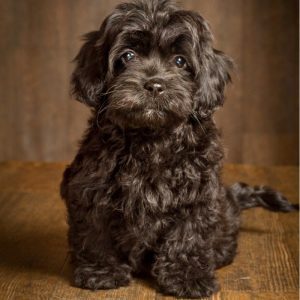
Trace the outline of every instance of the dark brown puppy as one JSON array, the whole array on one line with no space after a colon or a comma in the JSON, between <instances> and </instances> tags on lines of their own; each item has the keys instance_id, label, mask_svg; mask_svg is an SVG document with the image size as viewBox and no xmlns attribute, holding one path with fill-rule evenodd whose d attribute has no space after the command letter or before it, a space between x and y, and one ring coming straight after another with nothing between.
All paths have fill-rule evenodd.
<instances>
[{"instance_id":1,"label":"dark brown puppy","mask_svg":"<svg viewBox=\"0 0 300 300\"><path fill-rule=\"evenodd\" d=\"M269 210L290 211L296 209L278 193L265 187L252 188L240 183L226 190L219 177L223 155L223 149L212 115L216 108L222 105L225 85L230 79L231 60L221 52L213 49L209 26L201 16L193 12L180 10L167 0L145 0L120 5L106 19L99 30L88 34L85 42L76 59L77 65L72 78L73 92L77 99L92 107L92 117L78 153L71 165L66 169L61 187L61 193L67 204L69 227L69 240L75 267L75 284L83 288L96 289L105 289L128 285L132 274L148 270L154 277L161 291L178 296L196 297L207 296L218 290L215 274L216 269L232 262L236 252L240 213L242 209L261 205Z\"/></svg>"}]
</instances>

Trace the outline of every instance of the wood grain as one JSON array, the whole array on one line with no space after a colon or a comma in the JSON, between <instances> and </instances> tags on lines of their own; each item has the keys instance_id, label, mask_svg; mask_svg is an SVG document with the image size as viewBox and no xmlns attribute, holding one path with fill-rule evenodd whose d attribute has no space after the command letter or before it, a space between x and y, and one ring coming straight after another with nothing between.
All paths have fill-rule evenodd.
<instances>
[{"instance_id":1,"label":"wood grain","mask_svg":"<svg viewBox=\"0 0 300 300\"><path fill-rule=\"evenodd\" d=\"M21 160L70 160L74 155L77 143L86 125L89 110L75 101L71 101L69 94L69 78L73 68L71 61L81 46L80 35L98 28L103 19L120 0L105 1L101 0L0 0L0 55L1 59L0 80L0 160L16 159ZM217 120L224 133L225 144L228 150L228 162L261 164L265 165L298 164L298 18L298 0L201 0L181 0L183 8L197 10L209 20L217 41L216 47L225 51L236 61L237 70L233 85L228 89L226 106L217 113Z\"/></svg>"},{"instance_id":2,"label":"wood grain","mask_svg":"<svg viewBox=\"0 0 300 300\"><path fill-rule=\"evenodd\" d=\"M136 278L129 287L108 291L91 292L73 287L66 238L66 215L64 205L59 196L58 189L65 163L25 163L17 162L0 162L0 299L61 299L76 299L80 300L89 299L123 300L128 299L150 300L175 299L171 297L165 297L155 291L152 283ZM298 213L284 214L271 213L259 208L244 212L239 242L238 254L233 264L217 272L222 287L220 292L210 299L214 300L251 300L255 299L266 300L291 300L298 299ZM265 184L270 185L282 191L293 203L297 203L299 187L298 168L294 167L256 167L249 165L226 165L224 172L224 181L229 184L239 180L245 181L251 184Z\"/></svg>"}]
</instances>

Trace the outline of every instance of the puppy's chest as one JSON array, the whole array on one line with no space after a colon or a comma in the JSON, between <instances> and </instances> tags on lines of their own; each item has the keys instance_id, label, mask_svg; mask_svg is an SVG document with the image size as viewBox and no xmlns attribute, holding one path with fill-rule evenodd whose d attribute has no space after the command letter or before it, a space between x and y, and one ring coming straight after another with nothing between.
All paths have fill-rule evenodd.
<instances>
[{"instance_id":1,"label":"puppy's chest","mask_svg":"<svg viewBox=\"0 0 300 300\"><path fill-rule=\"evenodd\" d=\"M146 209L155 211L155 209L166 209L171 206L175 206L183 201L193 202L200 191L200 188L203 181L203 163L199 157L195 154L182 151L172 152L172 149L161 149L161 151L154 151L153 153L149 147L148 151L135 153L130 153L119 167L115 175L115 178L121 190L121 200L125 206L131 206L140 207L141 210Z\"/></svg>"}]
</instances>

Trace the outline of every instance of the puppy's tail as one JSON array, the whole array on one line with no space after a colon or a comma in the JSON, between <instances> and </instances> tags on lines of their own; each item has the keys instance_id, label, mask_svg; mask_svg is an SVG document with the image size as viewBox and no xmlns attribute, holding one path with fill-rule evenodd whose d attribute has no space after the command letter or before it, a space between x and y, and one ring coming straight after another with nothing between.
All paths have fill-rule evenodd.
<instances>
[{"instance_id":1,"label":"puppy's tail","mask_svg":"<svg viewBox=\"0 0 300 300\"><path fill-rule=\"evenodd\" d=\"M293 204L289 203L287 199L280 193L268 187L264 186L256 186L252 187L244 183L238 182L240 183L236 183L230 187L230 191L233 197L235 197L240 206L241 210L248 209L254 207L262 207L266 209L271 211L282 212L290 212L299 210L299 204Z\"/></svg>"}]
</instances>

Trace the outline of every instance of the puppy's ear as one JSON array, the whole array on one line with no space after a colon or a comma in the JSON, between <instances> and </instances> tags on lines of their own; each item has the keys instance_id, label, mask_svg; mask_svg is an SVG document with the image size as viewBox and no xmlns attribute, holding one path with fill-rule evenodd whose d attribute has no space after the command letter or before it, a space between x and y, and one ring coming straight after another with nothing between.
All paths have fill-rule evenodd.
<instances>
[{"instance_id":1,"label":"puppy's ear","mask_svg":"<svg viewBox=\"0 0 300 300\"><path fill-rule=\"evenodd\" d=\"M99 31L94 31L87 34L84 37L85 42L74 60L76 64L71 80L71 91L76 99L90 106L97 106L100 99L104 84L107 71L107 58L109 49L105 41L106 39L106 24L107 20L105 20Z\"/></svg>"},{"instance_id":2,"label":"puppy's ear","mask_svg":"<svg viewBox=\"0 0 300 300\"><path fill-rule=\"evenodd\" d=\"M209 114L214 111L217 107L222 106L224 102L224 90L227 83L231 82L231 78L230 73L233 67L233 63L231 59L222 52L211 48L212 49L206 49L200 56L200 71L198 75L198 81L199 87L196 93L195 98L197 106L197 112L202 116Z\"/></svg>"},{"instance_id":3,"label":"puppy's ear","mask_svg":"<svg viewBox=\"0 0 300 300\"><path fill-rule=\"evenodd\" d=\"M198 84L198 89L195 95L195 111L201 116L205 116L212 113L217 107L222 105L224 101L224 89L227 83L231 81L230 73L233 67L233 61L221 51L216 50L212 48L213 37L209 25L202 16L194 12L186 12L187 14L184 20L189 23L193 37L196 54L197 65L196 80Z\"/></svg>"}]
</instances>

